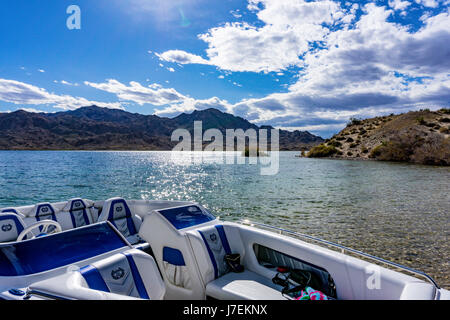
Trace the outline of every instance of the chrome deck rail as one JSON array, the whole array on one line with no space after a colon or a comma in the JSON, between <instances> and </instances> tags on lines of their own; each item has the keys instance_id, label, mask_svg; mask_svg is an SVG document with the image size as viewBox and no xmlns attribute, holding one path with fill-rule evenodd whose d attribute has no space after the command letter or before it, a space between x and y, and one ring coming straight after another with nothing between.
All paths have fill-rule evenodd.
<instances>
[{"instance_id":1,"label":"chrome deck rail","mask_svg":"<svg viewBox=\"0 0 450 320\"><path fill-rule=\"evenodd\" d=\"M380 258L357 250L349 248L333 242L325 240L312 236L281 228L261 223L254 222L247 219L244 219L237 222L246 225L263 227L268 229L277 230L279 234L285 233L296 236L301 238L305 238L311 240L333 247L340 249L341 253L350 252L357 255L385 264L389 265L410 273L423 277L433 284L435 288L435 298L440 287L432 277L425 273L421 271L413 269L403 265Z\"/></svg>"}]
</instances>

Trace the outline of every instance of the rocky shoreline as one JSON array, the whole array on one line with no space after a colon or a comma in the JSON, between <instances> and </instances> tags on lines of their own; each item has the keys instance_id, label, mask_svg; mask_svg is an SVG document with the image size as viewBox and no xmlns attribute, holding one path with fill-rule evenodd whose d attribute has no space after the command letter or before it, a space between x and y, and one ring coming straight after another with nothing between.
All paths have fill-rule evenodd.
<instances>
[{"instance_id":1,"label":"rocky shoreline","mask_svg":"<svg viewBox=\"0 0 450 320\"><path fill-rule=\"evenodd\" d=\"M304 156L326 158L354 160L376 160L405 162L429 165L441 165L446 166L450 165L450 109L442 109L434 111L426 110L412 111L407 113L366 119L352 119L343 130L324 142L310 149Z\"/></svg>"}]
</instances>

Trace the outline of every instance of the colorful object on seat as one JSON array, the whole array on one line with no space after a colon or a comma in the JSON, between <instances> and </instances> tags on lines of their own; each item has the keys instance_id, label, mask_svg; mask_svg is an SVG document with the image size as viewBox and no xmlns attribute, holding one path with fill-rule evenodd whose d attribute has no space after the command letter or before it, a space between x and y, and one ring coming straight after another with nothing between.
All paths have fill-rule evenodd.
<instances>
[{"instance_id":1,"label":"colorful object on seat","mask_svg":"<svg viewBox=\"0 0 450 320\"><path fill-rule=\"evenodd\" d=\"M277 268L277 272L282 273L290 272L289 271L290 269L288 267L280 266L278 267Z\"/></svg>"},{"instance_id":2,"label":"colorful object on seat","mask_svg":"<svg viewBox=\"0 0 450 320\"><path fill-rule=\"evenodd\" d=\"M295 300L329 300L327 296L321 292L310 287L306 287L305 290L301 290Z\"/></svg>"}]
</instances>

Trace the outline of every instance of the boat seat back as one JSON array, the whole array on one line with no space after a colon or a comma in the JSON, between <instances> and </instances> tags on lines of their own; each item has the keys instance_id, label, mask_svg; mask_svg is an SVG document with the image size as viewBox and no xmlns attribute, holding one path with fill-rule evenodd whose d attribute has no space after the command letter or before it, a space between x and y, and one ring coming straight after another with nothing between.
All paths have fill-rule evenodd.
<instances>
[{"instance_id":1,"label":"boat seat back","mask_svg":"<svg viewBox=\"0 0 450 320\"><path fill-rule=\"evenodd\" d=\"M91 289L138 298L147 299L160 299L164 296L165 288L157 267L152 257L136 249L114 255L110 257L86 266L80 268L80 272L85 281L85 285Z\"/></svg>"},{"instance_id":2,"label":"boat seat back","mask_svg":"<svg viewBox=\"0 0 450 320\"><path fill-rule=\"evenodd\" d=\"M0 213L13 213L22 217L23 217L23 215L17 211L17 209L10 207L12 208L4 208L0 210Z\"/></svg>"},{"instance_id":3,"label":"boat seat back","mask_svg":"<svg viewBox=\"0 0 450 320\"><path fill-rule=\"evenodd\" d=\"M37 221L46 220L50 220L57 221L54 207L49 203L39 203L41 204L36 204L34 210L34 216L36 220Z\"/></svg>"},{"instance_id":4,"label":"boat seat back","mask_svg":"<svg viewBox=\"0 0 450 320\"><path fill-rule=\"evenodd\" d=\"M73 226L75 228L82 226L88 225L92 223L92 218L90 217L90 213L88 213L86 203L81 199L72 199L68 201L69 209L70 214Z\"/></svg>"},{"instance_id":5,"label":"boat seat back","mask_svg":"<svg viewBox=\"0 0 450 320\"><path fill-rule=\"evenodd\" d=\"M238 230L232 226L225 224L216 224L189 231L187 235L195 256L202 279L205 285L214 280L221 277L230 272L230 270L224 259L226 254L239 253L241 257L241 264L244 260L245 252L240 235Z\"/></svg>"},{"instance_id":6,"label":"boat seat back","mask_svg":"<svg viewBox=\"0 0 450 320\"><path fill-rule=\"evenodd\" d=\"M56 217L56 211L52 204L48 203L39 203L34 206L33 213L34 220L29 218L25 218L25 224L28 226L33 224L36 222L44 220L52 220L58 222L57 218ZM50 233L55 228L54 226L50 226L48 230ZM39 231L41 231L43 227L41 227L43 226L39 227Z\"/></svg>"},{"instance_id":7,"label":"boat seat back","mask_svg":"<svg viewBox=\"0 0 450 320\"><path fill-rule=\"evenodd\" d=\"M141 218L135 214L133 214L125 199L121 198L112 198L107 200L106 200L103 206L102 212L98 218L98 222L103 221L110 221L122 234L130 243L135 244L139 242L140 240L138 235L138 231L141 223Z\"/></svg>"},{"instance_id":8,"label":"boat seat back","mask_svg":"<svg viewBox=\"0 0 450 320\"><path fill-rule=\"evenodd\" d=\"M75 199L70 199L60 212L57 212L56 215L57 220L61 225L64 231L65 230L76 228L88 225L94 222L91 215L90 210L87 203L83 199L77 198L73 198Z\"/></svg>"},{"instance_id":9,"label":"boat seat back","mask_svg":"<svg viewBox=\"0 0 450 320\"><path fill-rule=\"evenodd\" d=\"M155 259L158 264L165 283L166 289L165 299L196 300L203 300L205 297L205 285L202 280L196 261L185 230L176 228L156 210L145 216L145 218L139 232L141 238L148 242L151 246Z\"/></svg>"},{"instance_id":10,"label":"boat seat back","mask_svg":"<svg viewBox=\"0 0 450 320\"><path fill-rule=\"evenodd\" d=\"M11 242L16 241L18 235L25 229L25 225L21 217L17 214L10 211L3 211L0 214L0 242Z\"/></svg>"}]
</instances>

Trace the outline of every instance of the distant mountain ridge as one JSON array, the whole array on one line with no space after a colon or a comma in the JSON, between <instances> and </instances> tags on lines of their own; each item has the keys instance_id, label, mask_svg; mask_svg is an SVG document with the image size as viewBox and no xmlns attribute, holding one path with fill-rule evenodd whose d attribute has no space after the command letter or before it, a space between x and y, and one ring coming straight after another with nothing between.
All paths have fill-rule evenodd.
<instances>
[{"instance_id":1,"label":"distant mountain ridge","mask_svg":"<svg viewBox=\"0 0 450 320\"><path fill-rule=\"evenodd\" d=\"M5 150L171 150L178 142L171 141L171 134L176 129L181 128L193 131L194 121L202 121L203 130L216 128L225 133L226 129L246 129L272 128L268 126L259 127L242 118L212 108L193 112L189 114L183 113L173 118L161 117L154 115L144 115L120 110L89 106L70 111L51 113L32 113L21 110L9 113L0 113L0 149ZM292 131L280 130L280 150L302 150L307 149L324 141L321 137L312 134L306 131Z\"/></svg>"}]
</instances>

